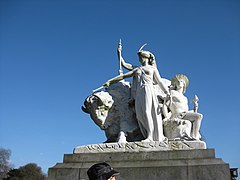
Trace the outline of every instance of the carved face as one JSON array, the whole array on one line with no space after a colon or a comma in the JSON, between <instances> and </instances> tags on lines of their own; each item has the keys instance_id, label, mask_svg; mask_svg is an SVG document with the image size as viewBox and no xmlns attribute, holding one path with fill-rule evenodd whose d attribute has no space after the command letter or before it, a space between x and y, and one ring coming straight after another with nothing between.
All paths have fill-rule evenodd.
<instances>
[{"instance_id":1,"label":"carved face","mask_svg":"<svg viewBox=\"0 0 240 180\"><path fill-rule=\"evenodd\" d=\"M173 80L172 81L171 83L174 89L184 94L186 89L186 81L185 83L184 79L180 78L177 78Z\"/></svg>"},{"instance_id":2,"label":"carved face","mask_svg":"<svg viewBox=\"0 0 240 180\"><path fill-rule=\"evenodd\" d=\"M176 86L177 90L182 89L184 89L185 85L185 81L183 79L179 79L176 84Z\"/></svg>"},{"instance_id":3,"label":"carved face","mask_svg":"<svg viewBox=\"0 0 240 180\"><path fill-rule=\"evenodd\" d=\"M148 51L139 51L138 54L140 63L142 64L146 62L148 63L149 60L151 56L151 53Z\"/></svg>"},{"instance_id":4,"label":"carved face","mask_svg":"<svg viewBox=\"0 0 240 180\"><path fill-rule=\"evenodd\" d=\"M101 129L105 129L106 127L104 126L106 118L107 118L108 112L109 109L107 108L103 105L99 106L96 104L92 105L94 106L93 109L92 113L91 114L90 113L91 117L94 121Z\"/></svg>"},{"instance_id":5,"label":"carved face","mask_svg":"<svg viewBox=\"0 0 240 180\"><path fill-rule=\"evenodd\" d=\"M147 61L148 61L148 58L144 57L140 55L139 56L139 61L142 65L143 64Z\"/></svg>"},{"instance_id":6,"label":"carved face","mask_svg":"<svg viewBox=\"0 0 240 180\"><path fill-rule=\"evenodd\" d=\"M171 81L171 84L175 90L178 90L183 89L182 93L185 93L186 89L189 84L189 80L188 80L187 76L186 76L182 74L178 74L174 76Z\"/></svg>"},{"instance_id":7,"label":"carved face","mask_svg":"<svg viewBox=\"0 0 240 180\"><path fill-rule=\"evenodd\" d=\"M98 92L91 95L85 100L84 105L86 106L85 111L85 112L89 113L94 122L102 129L105 129L109 126L106 124L106 120L108 115L109 110L112 106L113 102L114 102L111 96L106 92L101 91L103 92Z\"/></svg>"}]
</instances>

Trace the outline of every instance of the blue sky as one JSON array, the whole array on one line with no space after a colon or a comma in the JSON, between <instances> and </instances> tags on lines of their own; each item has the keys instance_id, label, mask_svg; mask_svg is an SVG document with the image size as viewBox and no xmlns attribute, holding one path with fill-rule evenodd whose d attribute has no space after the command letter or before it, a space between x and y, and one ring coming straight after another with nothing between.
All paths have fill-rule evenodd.
<instances>
[{"instance_id":1,"label":"blue sky","mask_svg":"<svg viewBox=\"0 0 240 180\"><path fill-rule=\"evenodd\" d=\"M0 0L0 146L11 149L12 153L11 159L15 167L21 166L34 161L46 171L58 162L62 162L63 154L72 153L74 147L80 145L100 143L106 140L104 133L93 122L88 115L80 110L86 97L91 94L92 90L100 86L108 79L118 74L118 61L116 51L119 39L122 38L123 55L127 62L138 66L137 51L142 44L148 43L145 49L151 51L155 55L161 76L170 79L176 74L181 73L185 74L191 79L186 95L190 100L196 93L199 98L199 110L204 116L201 131L209 148L215 148L217 158L221 158L231 166L240 168L239 116L240 98L239 90L240 44L240 0L171 0L167 1L161 0L140 1L84 0L20 0Z\"/></svg>"}]
</instances>

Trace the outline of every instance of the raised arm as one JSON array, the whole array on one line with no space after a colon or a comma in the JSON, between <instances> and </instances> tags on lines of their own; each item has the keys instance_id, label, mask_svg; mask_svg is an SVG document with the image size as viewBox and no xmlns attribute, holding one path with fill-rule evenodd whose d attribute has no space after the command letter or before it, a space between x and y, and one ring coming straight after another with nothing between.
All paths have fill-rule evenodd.
<instances>
[{"instance_id":1,"label":"raised arm","mask_svg":"<svg viewBox=\"0 0 240 180\"><path fill-rule=\"evenodd\" d=\"M135 67L129 63L126 63L123 57L122 56L122 50L121 39L119 42L117 51L119 60L122 66L127 69L129 70L133 70L135 68L137 67Z\"/></svg>"},{"instance_id":2,"label":"raised arm","mask_svg":"<svg viewBox=\"0 0 240 180\"><path fill-rule=\"evenodd\" d=\"M121 65L125 68L129 70L133 70L135 67L132 65L128 63L127 64L123 58L122 56L120 60L121 61Z\"/></svg>"}]
</instances>

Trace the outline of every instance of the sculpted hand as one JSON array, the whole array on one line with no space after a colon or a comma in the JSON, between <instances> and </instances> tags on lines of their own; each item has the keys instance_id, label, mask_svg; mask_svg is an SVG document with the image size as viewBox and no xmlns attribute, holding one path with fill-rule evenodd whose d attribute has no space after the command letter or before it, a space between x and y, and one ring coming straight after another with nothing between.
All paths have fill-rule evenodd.
<instances>
[{"instance_id":1,"label":"sculpted hand","mask_svg":"<svg viewBox=\"0 0 240 180\"><path fill-rule=\"evenodd\" d=\"M121 53L122 49L121 38L119 41L117 52L118 50L118 53Z\"/></svg>"},{"instance_id":2,"label":"sculpted hand","mask_svg":"<svg viewBox=\"0 0 240 180\"><path fill-rule=\"evenodd\" d=\"M169 93L166 93L165 101L166 101L170 100L171 96Z\"/></svg>"},{"instance_id":3,"label":"sculpted hand","mask_svg":"<svg viewBox=\"0 0 240 180\"><path fill-rule=\"evenodd\" d=\"M117 50L119 54L120 52L121 54L122 48L122 47L123 46L119 45Z\"/></svg>"}]
</instances>

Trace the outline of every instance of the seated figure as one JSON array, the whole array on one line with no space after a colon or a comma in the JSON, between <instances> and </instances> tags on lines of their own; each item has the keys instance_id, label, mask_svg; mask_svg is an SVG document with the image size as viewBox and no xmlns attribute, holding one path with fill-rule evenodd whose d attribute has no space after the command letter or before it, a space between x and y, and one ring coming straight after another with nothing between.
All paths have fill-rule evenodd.
<instances>
[{"instance_id":1,"label":"seated figure","mask_svg":"<svg viewBox=\"0 0 240 180\"><path fill-rule=\"evenodd\" d=\"M196 110L194 111L189 111L188 101L187 97L183 96L189 83L188 79L185 75L181 74L177 74L171 81L170 92L170 96L164 100L163 110L164 120L164 128L165 136L166 136L170 139L175 139L180 138L178 139L193 140L200 140L201 136L199 132L201 124L201 121L203 117L202 114L196 112Z\"/></svg>"}]
</instances>

